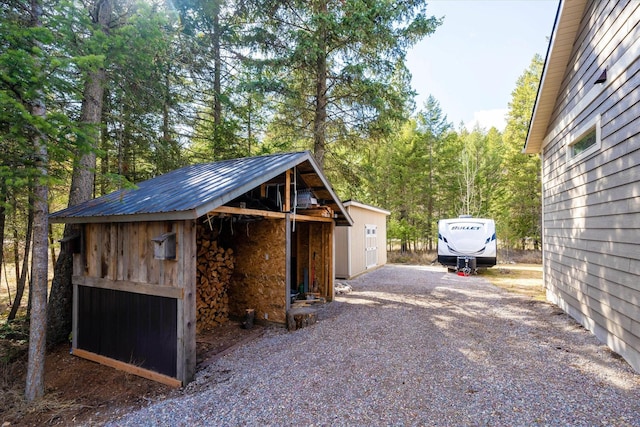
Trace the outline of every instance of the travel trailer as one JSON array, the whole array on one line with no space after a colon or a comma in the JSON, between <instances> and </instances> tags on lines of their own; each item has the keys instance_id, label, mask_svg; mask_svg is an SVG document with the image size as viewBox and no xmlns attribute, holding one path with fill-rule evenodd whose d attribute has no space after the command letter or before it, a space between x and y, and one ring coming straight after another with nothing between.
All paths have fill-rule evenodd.
<instances>
[{"instance_id":1,"label":"travel trailer","mask_svg":"<svg viewBox=\"0 0 640 427\"><path fill-rule=\"evenodd\" d=\"M438 262L449 269L468 274L475 273L478 268L488 268L496 265L497 243L494 219L476 218L464 215L457 218L438 220L438 243L437 248Z\"/></svg>"}]
</instances>

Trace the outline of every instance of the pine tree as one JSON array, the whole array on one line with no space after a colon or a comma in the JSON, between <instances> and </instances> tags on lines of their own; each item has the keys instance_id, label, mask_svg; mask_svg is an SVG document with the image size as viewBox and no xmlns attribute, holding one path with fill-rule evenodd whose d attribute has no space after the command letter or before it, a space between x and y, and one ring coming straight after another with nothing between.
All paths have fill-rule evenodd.
<instances>
[{"instance_id":1,"label":"pine tree","mask_svg":"<svg viewBox=\"0 0 640 427\"><path fill-rule=\"evenodd\" d=\"M273 99L278 102L271 128L282 139L284 132L291 132L289 139L298 144L302 142L312 149L319 165L324 168L325 158L332 152L331 144L359 146L358 142L385 130L381 123L387 123L390 117L401 119L412 94L405 81L390 84L404 69L403 61L408 48L423 37L433 32L440 23L438 19L427 16L424 2L409 0L396 2L356 0L347 2L324 0L311 2L295 1L290 2L266 1L260 4L261 25L255 25L256 45L264 59L261 63L263 67L268 67L269 77L280 84L271 85Z\"/></svg>"},{"instance_id":2,"label":"pine tree","mask_svg":"<svg viewBox=\"0 0 640 427\"><path fill-rule=\"evenodd\" d=\"M516 87L512 93L512 99L509 105L508 121L504 134L504 157L502 165L503 177L502 194L496 199L502 208L497 210L499 219L497 225L499 234L513 247L517 245L524 248L527 239L532 239L537 250L540 242L541 234L540 222L541 216L541 197L540 160L537 155L528 155L522 154L531 115L543 66L543 58L539 55L535 55L528 69L518 78Z\"/></svg>"}]
</instances>

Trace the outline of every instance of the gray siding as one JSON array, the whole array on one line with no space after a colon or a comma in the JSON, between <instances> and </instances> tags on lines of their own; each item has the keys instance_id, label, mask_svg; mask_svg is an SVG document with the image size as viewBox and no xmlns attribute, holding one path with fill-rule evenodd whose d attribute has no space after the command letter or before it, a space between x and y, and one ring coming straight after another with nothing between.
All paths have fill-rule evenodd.
<instances>
[{"instance_id":1,"label":"gray siding","mask_svg":"<svg viewBox=\"0 0 640 427\"><path fill-rule=\"evenodd\" d=\"M545 283L549 298L560 306L626 359L635 369L640 371L640 78L640 50L632 44L640 39L640 1L592 1L586 8L548 130L547 145L543 148L544 258ZM577 130L601 114L601 150L575 162L567 162L567 147ZM605 68L616 71L609 75L606 83L600 86L593 83Z\"/></svg>"}]
</instances>

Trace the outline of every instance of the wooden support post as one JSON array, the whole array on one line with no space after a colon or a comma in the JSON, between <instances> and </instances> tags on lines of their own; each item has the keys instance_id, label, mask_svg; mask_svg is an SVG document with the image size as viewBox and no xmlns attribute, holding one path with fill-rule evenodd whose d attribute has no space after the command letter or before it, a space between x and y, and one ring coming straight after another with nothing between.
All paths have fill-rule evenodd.
<instances>
[{"instance_id":1,"label":"wooden support post","mask_svg":"<svg viewBox=\"0 0 640 427\"><path fill-rule=\"evenodd\" d=\"M287 212L285 222L285 294L286 302L285 306L287 311L290 309L291 303L291 293L292 281L294 280L291 276L291 263L292 249L291 250L292 243L292 232L291 215ZM287 187L287 194L289 194L288 189L288 184Z\"/></svg>"},{"instance_id":2,"label":"wooden support post","mask_svg":"<svg viewBox=\"0 0 640 427\"><path fill-rule=\"evenodd\" d=\"M196 369L196 264L197 260L196 237L196 224L188 220L178 224L177 230L179 246L178 262L180 263L179 285L183 292L183 298L177 300L177 364L177 377L183 384L187 384L193 379Z\"/></svg>"},{"instance_id":3,"label":"wooden support post","mask_svg":"<svg viewBox=\"0 0 640 427\"><path fill-rule=\"evenodd\" d=\"M284 211L286 212L290 212L291 210L291 196L290 198L291 192L291 169L286 170L285 179L285 194Z\"/></svg>"},{"instance_id":4,"label":"wooden support post","mask_svg":"<svg viewBox=\"0 0 640 427\"><path fill-rule=\"evenodd\" d=\"M330 224L329 228L328 251L329 253L327 262L329 270L328 273L329 287L329 291L327 297L328 301L333 301L335 294L334 288L335 270L335 224L334 222Z\"/></svg>"}]
</instances>

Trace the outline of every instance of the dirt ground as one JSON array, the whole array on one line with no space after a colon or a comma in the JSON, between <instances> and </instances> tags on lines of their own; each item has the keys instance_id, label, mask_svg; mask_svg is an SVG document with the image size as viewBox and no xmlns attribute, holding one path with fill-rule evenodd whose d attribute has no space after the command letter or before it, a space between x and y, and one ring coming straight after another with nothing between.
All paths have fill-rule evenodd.
<instances>
[{"instance_id":1,"label":"dirt ground","mask_svg":"<svg viewBox=\"0 0 640 427\"><path fill-rule=\"evenodd\" d=\"M45 397L35 405L28 405L23 399L26 370L27 350L27 328L17 326L14 331L0 329L0 427L19 426L68 425L99 425L105 422L113 409L132 410L142 407L152 401L161 400L180 392L174 388L70 355L68 345L62 345L47 354L45 368ZM240 344L259 336L264 329L259 324L250 330L242 329L239 321L229 323L197 337L197 364L200 368ZM527 294L535 299L544 299L541 266L533 264L504 264L488 270L481 271L480 275L495 285L514 292Z\"/></svg>"},{"instance_id":2,"label":"dirt ground","mask_svg":"<svg viewBox=\"0 0 640 427\"><path fill-rule=\"evenodd\" d=\"M108 413L116 407L124 409L137 409L152 401L169 397L180 390L83 359L70 354L68 345L59 346L47 354L45 365L45 397L34 405L29 405L23 400L26 372L27 342L17 343L15 339L7 339L4 333L0 338L0 387L2 394L0 398L0 426L89 425L99 425L107 421ZM262 326L256 325L250 330L242 329L239 322L230 322L207 333L199 334L197 338L197 359L198 369L238 345L259 336L263 330ZM7 358L13 362L7 363Z\"/></svg>"}]
</instances>

